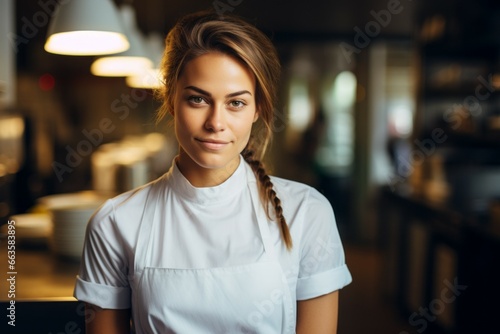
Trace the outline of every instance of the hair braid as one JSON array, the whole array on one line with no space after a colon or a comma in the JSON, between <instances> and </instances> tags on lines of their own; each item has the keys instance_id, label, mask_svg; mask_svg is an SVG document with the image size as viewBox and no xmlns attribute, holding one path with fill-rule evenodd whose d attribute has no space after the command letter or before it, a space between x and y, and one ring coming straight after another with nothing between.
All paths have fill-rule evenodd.
<instances>
[{"instance_id":1,"label":"hair braid","mask_svg":"<svg viewBox=\"0 0 500 334\"><path fill-rule=\"evenodd\" d=\"M258 185L260 196L266 211L266 215L270 218L269 209L269 203L273 204L275 216L280 229L282 239L289 251L292 248L293 244L290 232L284 216L283 215L283 210L281 205L281 201L273 188L273 184L269 176L266 172L262 162L254 157L254 151L250 148L246 147L242 153L242 155L245 160L251 167L258 181Z\"/></svg>"}]
</instances>

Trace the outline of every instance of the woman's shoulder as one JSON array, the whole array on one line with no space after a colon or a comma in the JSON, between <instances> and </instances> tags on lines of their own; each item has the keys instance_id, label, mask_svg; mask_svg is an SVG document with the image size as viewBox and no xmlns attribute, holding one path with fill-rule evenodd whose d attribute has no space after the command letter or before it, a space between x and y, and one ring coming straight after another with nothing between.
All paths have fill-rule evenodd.
<instances>
[{"instance_id":1,"label":"woman's shoulder","mask_svg":"<svg viewBox=\"0 0 500 334\"><path fill-rule=\"evenodd\" d=\"M115 196L105 201L100 208L96 210L89 223L94 225L94 229L100 225L111 223L115 225L131 225L133 221L137 221L142 214L151 191L158 188L163 178L161 178L134 189L128 191Z\"/></svg>"},{"instance_id":2,"label":"woman's shoulder","mask_svg":"<svg viewBox=\"0 0 500 334\"><path fill-rule=\"evenodd\" d=\"M310 204L314 204L323 205L327 207L331 207L331 205L327 198L315 188L307 184L296 181L275 176L271 176L271 180L273 184L275 190L278 195L282 201L287 202L302 202L306 201Z\"/></svg>"},{"instance_id":3,"label":"woman's shoulder","mask_svg":"<svg viewBox=\"0 0 500 334\"><path fill-rule=\"evenodd\" d=\"M167 186L168 175L164 173L164 175L146 184L141 186L118 195L111 200L116 210L124 210L135 209L138 207L143 207L149 199L153 197L156 199L156 196L160 196Z\"/></svg>"},{"instance_id":4,"label":"woman's shoulder","mask_svg":"<svg viewBox=\"0 0 500 334\"><path fill-rule=\"evenodd\" d=\"M310 185L301 182L280 177L276 176L270 176L272 182L276 190L285 194L289 194L295 196L299 195L308 196L312 195L315 196L324 197L317 189Z\"/></svg>"}]
</instances>

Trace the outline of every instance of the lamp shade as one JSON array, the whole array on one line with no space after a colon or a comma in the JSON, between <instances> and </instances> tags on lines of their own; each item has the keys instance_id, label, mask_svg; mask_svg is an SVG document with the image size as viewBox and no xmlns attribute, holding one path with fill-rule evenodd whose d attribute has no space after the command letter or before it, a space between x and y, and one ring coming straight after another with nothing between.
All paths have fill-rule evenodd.
<instances>
[{"instance_id":1,"label":"lamp shade","mask_svg":"<svg viewBox=\"0 0 500 334\"><path fill-rule=\"evenodd\" d=\"M94 61L91 66L91 73L97 76L122 76L124 77L137 74L153 67L153 63L149 57L148 49L144 42L144 38L138 29L135 22L135 13L131 5L121 5L120 10L121 18L130 44L130 48L124 52L107 56L101 57Z\"/></svg>"},{"instance_id":2,"label":"lamp shade","mask_svg":"<svg viewBox=\"0 0 500 334\"><path fill-rule=\"evenodd\" d=\"M128 49L130 45L114 3L110 0L71 0L60 4L57 8L48 29L48 37L44 47L47 52L68 55L102 55L122 52Z\"/></svg>"}]
</instances>

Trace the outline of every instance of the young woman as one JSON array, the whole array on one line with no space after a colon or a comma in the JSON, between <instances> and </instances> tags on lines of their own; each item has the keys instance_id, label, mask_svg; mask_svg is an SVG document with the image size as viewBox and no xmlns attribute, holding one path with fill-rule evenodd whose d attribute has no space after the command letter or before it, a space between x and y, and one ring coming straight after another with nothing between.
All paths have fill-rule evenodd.
<instances>
[{"instance_id":1,"label":"young woman","mask_svg":"<svg viewBox=\"0 0 500 334\"><path fill-rule=\"evenodd\" d=\"M343 249L330 204L321 194L309 186L267 175L260 161L272 133L274 105L280 68L276 52L268 38L253 26L233 16L220 17L211 13L197 13L185 17L168 33L162 68L165 74L160 118L170 114L173 118L180 149L168 173L151 183L110 200L103 205L89 222L81 268L75 288L75 297L87 303L87 333L127 333L131 330L142 333L335 333L337 325L338 290L351 282L351 276L345 264Z\"/></svg>"}]
</instances>

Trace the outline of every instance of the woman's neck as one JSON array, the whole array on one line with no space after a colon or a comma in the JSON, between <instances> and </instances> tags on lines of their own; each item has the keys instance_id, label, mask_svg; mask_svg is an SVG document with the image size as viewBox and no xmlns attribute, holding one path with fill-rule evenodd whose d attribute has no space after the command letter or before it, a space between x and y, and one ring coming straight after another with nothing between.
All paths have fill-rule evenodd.
<instances>
[{"instance_id":1,"label":"woman's neck","mask_svg":"<svg viewBox=\"0 0 500 334\"><path fill-rule=\"evenodd\" d=\"M178 168L185 178L195 187L211 187L219 185L226 181L234 173L238 167L240 162L240 156L238 156L234 159L228 162L225 166L218 168L206 168L199 165L183 152L181 152L177 157L175 162Z\"/></svg>"}]
</instances>

